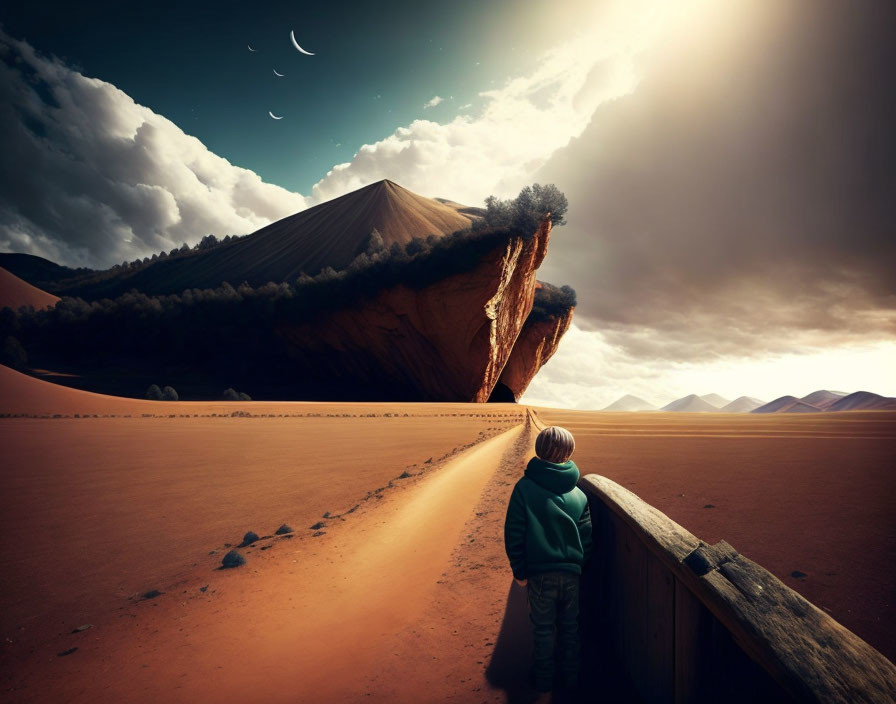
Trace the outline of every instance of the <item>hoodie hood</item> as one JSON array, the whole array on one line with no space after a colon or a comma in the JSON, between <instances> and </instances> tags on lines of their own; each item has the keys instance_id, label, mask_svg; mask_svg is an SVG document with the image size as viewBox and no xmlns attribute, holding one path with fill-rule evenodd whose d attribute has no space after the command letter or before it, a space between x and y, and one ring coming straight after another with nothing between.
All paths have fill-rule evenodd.
<instances>
[{"instance_id":1,"label":"hoodie hood","mask_svg":"<svg viewBox=\"0 0 896 704\"><path fill-rule=\"evenodd\" d=\"M572 459L562 463L554 463L543 460L534 456L527 465L524 475L545 489L556 494L564 494L572 490L576 485L580 477L579 471Z\"/></svg>"}]
</instances>

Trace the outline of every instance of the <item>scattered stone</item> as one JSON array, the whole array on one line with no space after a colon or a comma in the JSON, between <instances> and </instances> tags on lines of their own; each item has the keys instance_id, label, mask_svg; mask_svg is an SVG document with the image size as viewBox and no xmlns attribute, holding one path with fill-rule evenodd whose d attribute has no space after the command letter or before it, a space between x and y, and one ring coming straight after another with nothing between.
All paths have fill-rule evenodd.
<instances>
[{"instance_id":1,"label":"scattered stone","mask_svg":"<svg viewBox=\"0 0 896 704\"><path fill-rule=\"evenodd\" d=\"M318 522L311 526L310 525L310 529L314 530L318 530L321 528L325 527L326 523L322 521L318 521Z\"/></svg>"},{"instance_id":2,"label":"scattered stone","mask_svg":"<svg viewBox=\"0 0 896 704\"><path fill-rule=\"evenodd\" d=\"M209 585L208 584L206 585L199 588L200 592L204 592L208 589Z\"/></svg>"},{"instance_id":3,"label":"scattered stone","mask_svg":"<svg viewBox=\"0 0 896 704\"><path fill-rule=\"evenodd\" d=\"M213 555L217 553L217 550L212 549L208 554L211 555Z\"/></svg>"},{"instance_id":4,"label":"scattered stone","mask_svg":"<svg viewBox=\"0 0 896 704\"><path fill-rule=\"evenodd\" d=\"M81 625L72 630L72 633L76 633L84 631L92 627L92 624L84 624L86 625Z\"/></svg>"},{"instance_id":5,"label":"scattered stone","mask_svg":"<svg viewBox=\"0 0 896 704\"><path fill-rule=\"evenodd\" d=\"M708 509L714 508L716 507L712 504L707 504L703 506L703 508Z\"/></svg>"},{"instance_id":6,"label":"scattered stone","mask_svg":"<svg viewBox=\"0 0 896 704\"><path fill-rule=\"evenodd\" d=\"M239 547L244 547L259 540L259 536L255 532L250 530L244 535L242 543Z\"/></svg>"},{"instance_id":7,"label":"scattered stone","mask_svg":"<svg viewBox=\"0 0 896 704\"><path fill-rule=\"evenodd\" d=\"M326 519L326 518L330 518L330 513L331 512L327 511L321 516Z\"/></svg>"},{"instance_id":8,"label":"scattered stone","mask_svg":"<svg viewBox=\"0 0 896 704\"><path fill-rule=\"evenodd\" d=\"M59 653L56 655L60 657L68 655L75 652L79 648L77 647L73 647L69 649Z\"/></svg>"},{"instance_id":9,"label":"scattered stone","mask_svg":"<svg viewBox=\"0 0 896 704\"><path fill-rule=\"evenodd\" d=\"M312 534L313 537L317 537L325 534L325 531L321 531L319 530Z\"/></svg>"},{"instance_id":10,"label":"scattered stone","mask_svg":"<svg viewBox=\"0 0 896 704\"><path fill-rule=\"evenodd\" d=\"M402 474L397 478L401 479L408 478L412 476L414 476L406 470L402 472Z\"/></svg>"},{"instance_id":11,"label":"scattered stone","mask_svg":"<svg viewBox=\"0 0 896 704\"><path fill-rule=\"evenodd\" d=\"M794 570L791 574L792 577L797 578L804 578L808 576L807 574L802 572L798 570Z\"/></svg>"},{"instance_id":12,"label":"scattered stone","mask_svg":"<svg viewBox=\"0 0 896 704\"><path fill-rule=\"evenodd\" d=\"M147 599L145 600L156 598L164 593L158 590L154 589L149 591L148 591L141 595L143 599Z\"/></svg>"},{"instance_id":13,"label":"scattered stone","mask_svg":"<svg viewBox=\"0 0 896 704\"><path fill-rule=\"evenodd\" d=\"M284 523L276 530L275 534L280 535L290 533L294 530L288 525Z\"/></svg>"},{"instance_id":14,"label":"scattered stone","mask_svg":"<svg viewBox=\"0 0 896 704\"><path fill-rule=\"evenodd\" d=\"M424 462L424 464L431 464L433 460L433 458L431 457Z\"/></svg>"},{"instance_id":15,"label":"scattered stone","mask_svg":"<svg viewBox=\"0 0 896 704\"><path fill-rule=\"evenodd\" d=\"M292 533L288 534L282 535L280 539L290 539L294 537L294 535L295 534Z\"/></svg>"},{"instance_id":16,"label":"scattered stone","mask_svg":"<svg viewBox=\"0 0 896 704\"><path fill-rule=\"evenodd\" d=\"M222 560L223 567L228 568L233 568L245 564L245 558L235 550L230 550L224 557Z\"/></svg>"}]
</instances>

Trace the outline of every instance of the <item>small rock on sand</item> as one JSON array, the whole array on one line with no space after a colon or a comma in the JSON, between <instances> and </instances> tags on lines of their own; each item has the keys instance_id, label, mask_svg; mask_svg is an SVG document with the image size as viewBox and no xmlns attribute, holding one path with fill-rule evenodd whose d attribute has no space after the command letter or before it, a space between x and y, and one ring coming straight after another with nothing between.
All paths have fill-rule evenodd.
<instances>
[{"instance_id":1,"label":"small rock on sand","mask_svg":"<svg viewBox=\"0 0 896 704\"><path fill-rule=\"evenodd\" d=\"M76 627L73 631L72 629L72 633L76 633L84 631L92 627L92 624L86 624Z\"/></svg>"},{"instance_id":2,"label":"small rock on sand","mask_svg":"<svg viewBox=\"0 0 896 704\"><path fill-rule=\"evenodd\" d=\"M244 535L242 543L240 547L246 546L259 540L259 536L253 531L249 531Z\"/></svg>"},{"instance_id":3,"label":"small rock on sand","mask_svg":"<svg viewBox=\"0 0 896 704\"><path fill-rule=\"evenodd\" d=\"M290 533L294 530L288 525L284 523L276 530L275 534L280 535Z\"/></svg>"},{"instance_id":4,"label":"small rock on sand","mask_svg":"<svg viewBox=\"0 0 896 704\"><path fill-rule=\"evenodd\" d=\"M804 578L808 576L807 574L803 572L798 570L794 570L791 574L792 577L797 578Z\"/></svg>"},{"instance_id":5,"label":"small rock on sand","mask_svg":"<svg viewBox=\"0 0 896 704\"><path fill-rule=\"evenodd\" d=\"M223 567L228 568L233 568L245 564L245 558L235 550L230 550L224 557L222 560Z\"/></svg>"},{"instance_id":6,"label":"small rock on sand","mask_svg":"<svg viewBox=\"0 0 896 704\"><path fill-rule=\"evenodd\" d=\"M75 652L79 648L77 647L73 647L69 649L59 653L56 655L60 657L68 655Z\"/></svg>"}]
</instances>

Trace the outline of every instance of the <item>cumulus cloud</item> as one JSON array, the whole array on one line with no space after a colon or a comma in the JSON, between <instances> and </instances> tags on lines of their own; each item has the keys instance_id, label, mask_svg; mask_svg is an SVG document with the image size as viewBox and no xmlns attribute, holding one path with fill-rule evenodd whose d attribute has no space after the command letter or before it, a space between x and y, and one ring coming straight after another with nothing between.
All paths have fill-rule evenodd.
<instances>
[{"instance_id":1,"label":"cumulus cloud","mask_svg":"<svg viewBox=\"0 0 896 704\"><path fill-rule=\"evenodd\" d=\"M597 105L632 91L637 84L636 56L653 40L666 15L661 11L647 11L658 6L667 10L670 3L641 2L591 3L592 17L577 16L577 30L545 52L533 73L509 78L503 86L480 93L481 107L477 114L463 114L444 124L430 120L417 120L373 144L364 145L350 162L337 165L314 186L311 197L318 203L339 196L377 180L389 178L425 196L446 197L471 205L481 205L486 196L510 197L532 181L534 173L557 150L583 131Z\"/></svg>"},{"instance_id":2,"label":"cumulus cloud","mask_svg":"<svg viewBox=\"0 0 896 704\"><path fill-rule=\"evenodd\" d=\"M424 104L423 108L426 109L434 107L445 101L442 97L436 95L431 99Z\"/></svg>"},{"instance_id":3,"label":"cumulus cloud","mask_svg":"<svg viewBox=\"0 0 896 704\"><path fill-rule=\"evenodd\" d=\"M254 172L230 164L165 118L140 105L110 83L85 76L55 60L38 55L28 43L14 39L0 30L0 145L4 167L0 172L0 249L40 255L71 266L103 267L196 241L206 234L245 234L307 206L304 197L263 181Z\"/></svg>"},{"instance_id":4,"label":"cumulus cloud","mask_svg":"<svg viewBox=\"0 0 896 704\"><path fill-rule=\"evenodd\" d=\"M541 275L573 285L579 293L578 324L601 333L602 339L636 359L700 361L865 343L896 336L896 216L896 142L892 136L896 107L886 68L896 62L883 4L834 2L757 3L744 1L718 4L718 16L701 17L648 58L641 83L633 93L597 107L587 129L546 163L535 180L556 182L569 198L568 226L556 232Z\"/></svg>"}]
</instances>

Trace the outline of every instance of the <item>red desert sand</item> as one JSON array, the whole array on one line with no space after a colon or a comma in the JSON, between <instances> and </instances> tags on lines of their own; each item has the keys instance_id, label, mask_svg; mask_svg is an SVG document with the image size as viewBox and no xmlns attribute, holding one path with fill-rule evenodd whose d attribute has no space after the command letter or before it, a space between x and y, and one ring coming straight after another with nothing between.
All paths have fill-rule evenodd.
<instances>
[{"instance_id":1,"label":"red desert sand","mask_svg":"<svg viewBox=\"0 0 896 704\"><path fill-rule=\"evenodd\" d=\"M0 308L7 306L16 309L22 306L31 306L36 309L54 306L60 299L26 282L0 266Z\"/></svg>"},{"instance_id":2,"label":"red desert sand","mask_svg":"<svg viewBox=\"0 0 896 704\"><path fill-rule=\"evenodd\" d=\"M4 451L3 492L3 689L6 700L29 702L209 702L504 701L524 695L528 638L524 592L513 584L503 552L503 519L509 492L525 466L534 436L523 406L445 404L172 403L117 399L60 387L0 368L0 413L51 417L0 417ZM540 421L565 425L577 436L576 460L583 471L605 474L639 494L706 541L728 540L892 658L894 654L892 607L894 540L891 529L896 414L885 412L782 417L583 413L538 409ZM247 564L221 570L221 557L250 529L262 536L252 547L239 548ZM273 533L284 521L296 530L291 539Z\"/></svg>"}]
</instances>

